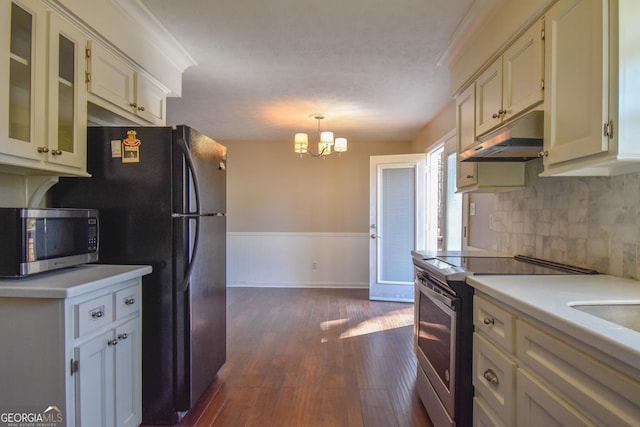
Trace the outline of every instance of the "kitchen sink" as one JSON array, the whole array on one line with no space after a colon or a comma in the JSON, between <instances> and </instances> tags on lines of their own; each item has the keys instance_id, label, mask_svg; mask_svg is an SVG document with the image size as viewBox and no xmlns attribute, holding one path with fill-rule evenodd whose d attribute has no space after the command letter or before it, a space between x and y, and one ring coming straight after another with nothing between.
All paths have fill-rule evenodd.
<instances>
[{"instance_id":1,"label":"kitchen sink","mask_svg":"<svg viewBox=\"0 0 640 427\"><path fill-rule=\"evenodd\" d=\"M571 305L571 307L575 309L627 328L640 332L640 303L633 302L635 303L610 303L588 304L581 304Z\"/></svg>"}]
</instances>

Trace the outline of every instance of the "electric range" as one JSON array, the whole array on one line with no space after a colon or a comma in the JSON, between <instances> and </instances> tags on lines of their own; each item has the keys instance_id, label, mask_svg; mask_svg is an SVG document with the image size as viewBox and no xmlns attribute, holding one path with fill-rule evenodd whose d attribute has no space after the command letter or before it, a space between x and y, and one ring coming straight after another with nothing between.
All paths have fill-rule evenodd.
<instances>
[{"instance_id":1,"label":"electric range","mask_svg":"<svg viewBox=\"0 0 640 427\"><path fill-rule=\"evenodd\" d=\"M466 277L473 275L546 275L595 274L595 271L520 255L512 257L445 255L424 258L422 254L414 253L415 281L415 348L418 361L417 374L417 390L434 424L440 426L470 426L472 422L472 401L473 397L472 374L473 288L466 283Z\"/></svg>"}]
</instances>

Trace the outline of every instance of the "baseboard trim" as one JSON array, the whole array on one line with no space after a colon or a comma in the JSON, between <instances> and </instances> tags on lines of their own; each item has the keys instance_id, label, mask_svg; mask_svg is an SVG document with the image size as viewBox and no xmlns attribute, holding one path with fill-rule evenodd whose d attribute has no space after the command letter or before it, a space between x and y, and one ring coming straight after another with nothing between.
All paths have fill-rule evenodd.
<instances>
[{"instance_id":1,"label":"baseboard trim","mask_svg":"<svg viewBox=\"0 0 640 427\"><path fill-rule=\"evenodd\" d=\"M310 283L305 284L295 283L227 283L228 288L254 287L259 288L282 288L311 289L315 288L338 289L368 289L368 283L359 284L349 283L340 284Z\"/></svg>"}]
</instances>

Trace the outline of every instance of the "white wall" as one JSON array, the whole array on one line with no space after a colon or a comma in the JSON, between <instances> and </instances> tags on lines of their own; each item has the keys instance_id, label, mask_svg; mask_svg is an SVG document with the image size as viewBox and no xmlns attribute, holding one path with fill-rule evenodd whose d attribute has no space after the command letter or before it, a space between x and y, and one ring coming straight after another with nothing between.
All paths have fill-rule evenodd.
<instances>
[{"instance_id":1,"label":"white wall","mask_svg":"<svg viewBox=\"0 0 640 427\"><path fill-rule=\"evenodd\" d=\"M369 239L367 233L308 233L228 232L227 237L227 247L228 265L227 282L229 286L298 287L368 288L368 249Z\"/></svg>"},{"instance_id":2,"label":"white wall","mask_svg":"<svg viewBox=\"0 0 640 427\"><path fill-rule=\"evenodd\" d=\"M410 142L358 141L349 140L349 150L340 157L335 154L325 159L317 159L293 153L293 141L219 141L228 147L227 190L228 240L227 261L227 281L229 286L316 287L368 287L369 173L369 158L373 155L404 154L410 151Z\"/></svg>"}]
</instances>

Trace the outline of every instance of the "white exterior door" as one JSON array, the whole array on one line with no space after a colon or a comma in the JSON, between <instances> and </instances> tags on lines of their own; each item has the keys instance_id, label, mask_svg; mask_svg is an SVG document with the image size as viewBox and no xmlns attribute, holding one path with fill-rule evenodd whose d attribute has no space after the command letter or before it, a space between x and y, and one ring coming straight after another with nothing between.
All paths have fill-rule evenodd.
<instances>
[{"instance_id":1,"label":"white exterior door","mask_svg":"<svg viewBox=\"0 0 640 427\"><path fill-rule=\"evenodd\" d=\"M370 157L370 197L369 294L371 300L405 301L410 302L414 299L413 268L411 251L415 249L424 249L425 239L425 154L411 154L409 155L374 156Z\"/></svg>"}]
</instances>

